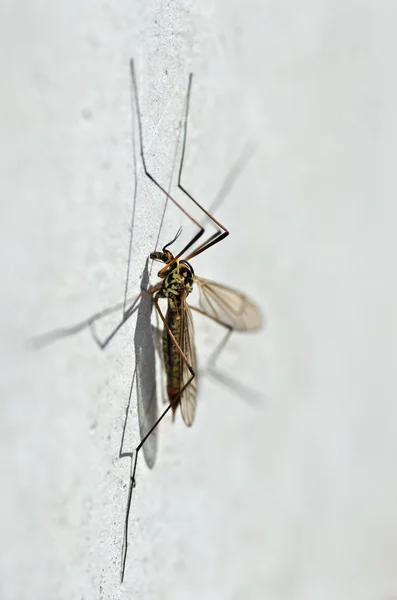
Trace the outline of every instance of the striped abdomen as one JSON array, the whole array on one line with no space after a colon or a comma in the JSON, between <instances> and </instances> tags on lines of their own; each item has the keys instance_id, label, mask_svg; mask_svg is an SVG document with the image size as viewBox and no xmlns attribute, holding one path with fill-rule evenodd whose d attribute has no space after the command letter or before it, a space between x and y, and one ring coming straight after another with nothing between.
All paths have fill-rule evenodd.
<instances>
[{"instance_id":1,"label":"striped abdomen","mask_svg":"<svg viewBox=\"0 0 397 600\"><path fill-rule=\"evenodd\" d=\"M163 355L167 381L167 393L170 404L179 395L182 384L182 366L181 361L183 360L178 349L171 338L166 328L163 329ZM181 345L181 330L182 322L180 309L176 311L168 307L166 315L166 321L175 338L179 345ZM174 416L179 402L176 402L172 409Z\"/></svg>"}]
</instances>

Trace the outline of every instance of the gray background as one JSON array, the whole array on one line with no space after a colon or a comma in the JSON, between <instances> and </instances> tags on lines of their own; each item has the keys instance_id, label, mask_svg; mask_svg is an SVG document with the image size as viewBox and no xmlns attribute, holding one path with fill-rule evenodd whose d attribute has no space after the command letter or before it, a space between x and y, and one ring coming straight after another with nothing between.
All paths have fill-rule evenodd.
<instances>
[{"instance_id":1,"label":"gray background","mask_svg":"<svg viewBox=\"0 0 397 600\"><path fill-rule=\"evenodd\" d=\"M395 271L396 168L396 2L386 1L233 1L100 3L88 0L59 3L36 1L1 4L2 65L0 103L1 127L1 422L1 552L0 593L1 599L221 599L318 600L389 599L397 597L396 352L397 317ZM189 72L195 73L184 182L194 195L208 207L248 141L256 142L256 152L216 214L232 231L228 239L193 262L197 273L246 290L263 307L268 327L258 335L235 335L218 363L224 380L201 376L197 418L192 430L167 418L151 447L152 471L141 456L131 511L130 542L125 584L119 584L120 560L131 459L118 457L137 349L151 357L149 325L134 344L135 317L129 320L103 352L97 348L88 329L34 352L26 350L26 339L57 327L68 326L124 300L134 192L137 183L128 294L136 295L147 256L156 246L165 200L143 176L138 156L135 178L131 89L128 58L136 59L147 160L154 174L169 186ZM200 365L204 366L220 331L199 317L195 324ZM134 385L122 449L130 453L139 440L138 386ZM161 246L183 225L185 240L193 230L180 212L169 205L160 233ZM120 320L120 311L98 323L97 335L105 336Z\"/></svg>"}]
</instances>

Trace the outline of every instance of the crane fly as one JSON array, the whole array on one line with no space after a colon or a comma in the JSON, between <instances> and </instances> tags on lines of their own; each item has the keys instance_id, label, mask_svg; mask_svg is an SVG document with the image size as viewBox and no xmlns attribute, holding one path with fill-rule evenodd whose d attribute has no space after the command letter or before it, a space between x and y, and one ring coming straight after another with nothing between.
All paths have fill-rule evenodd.
<instances>
[{"instance_id":1,"label":"crane fly","mask_svg":"<svg viewBox=\"0 0 397 600\"><path fill-rule=\"evenodd\" d=\"M192 311L200 313L226 329L226 334L211 355L213 365L233 331L249 332L259 330L263 323L261 310L245 294L230 287L196 276L190 261L195 257L221 241L229 235L229 231L182 186L181 177L185 155L188 119L192 81L192 73L189 77L187 97L183 126L182 151L178 179L178 186L184 193L204 214L217 227L217 231L193 248L205 232L205 228L178 203L154 177L147 169L143 146L143 137L137 85L133 59L130 64L138 124L140 147L140 154L145 174L197 227L198 231L184 247L175 255L168 249L180 236L181 230L159 251L152 252L149 258L164 264L158 273L159 282L140 294L151 294L154 306L163 324L162 341L162 361L166 374L168 405L161 415L136 447L127 505L124 535L121 581L124 577L128 542L128 528L132 491L135 485L135 476L139 451L167 413L172 410L173 418L179 406L184 423L188 426L193 425L196 409L197 381L197 368L192 315ZM189 305L187 299L196 284L200 293L199 307ZM162 298L167 301L167 310L164 315L159 303Z\"/></svg>"},{"instance_id":2,"label":"crane fly","mask_svg":"<svg viewBox=\"0 0 397 600\"><path fill-rule=\"evenodd\" d=\"M149 255L151 259L165 263L158 275L162 280L148 291L153 294L155 307L164 325L162 341L163 362L167 379L167 393L170 406L174 415L179 405L185 425L192 426L195 414L197 385L196 357L191 310L199 312L227 329L226 335L212 355L212 363L224 346L233 331L251 331L259 329L262 324L261 314L257 306L239 291L202 278L195 275L192 265L188 262L192 255L185 259L175 258L167 248L180 236L180 229L174 239L165 246L161 252L154 252ZM200 293L200 308L188 305L187 298L193 288L194 283L198 285ZM159 305L159 298L167 299L167 311L165 316Z\"/></svg>"}]
</instances>

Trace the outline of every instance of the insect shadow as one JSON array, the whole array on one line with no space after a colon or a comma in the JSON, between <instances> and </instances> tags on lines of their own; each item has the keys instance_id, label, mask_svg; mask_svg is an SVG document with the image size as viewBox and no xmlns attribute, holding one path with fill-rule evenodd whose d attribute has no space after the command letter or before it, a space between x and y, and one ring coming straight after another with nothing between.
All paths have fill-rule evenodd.
<instances>
[{"instance_id":1,"label":"insect shadow","mask_svg":"<svg viewBox=\"0 0 397 600\"><path fill-rule=\"evenodd\" d=\"M158 406L156 388L156 374L155 351L151 321L152 305L152 294L142 294L137 311L137 319L134 336L135 364L126 411L119 453L119 458L129 457L132 461L134 451L124 451L124 442L133 391L135 386L137 395L137 406L140 436L141 440L155 423L158 415ZM156 461L157 447L157 431L155 429L153 435L148 438L148 443L143 445L143 452L147 466L152 469ZM141 282L141 290L147 290L149 286L148 258L147 260Z\"/></svg>"},{"instance_id":2,"label":"insect shadow","mask_svg":"<svg viewBox=\"0 0 397 600\"><path fill-rule=\"evenodd\" d=\"M88 328L95 343L101 350L105 350L108 345L128 320L136 313L136 324L134 337L135 357L135 364L133 370L120 443L119 458L133 457L133 451L124 450L126 431L133 392L136 388L139 429L141 439L155 422L157 417L156 378L155 367L155 350L153 340L151 320L152 304L152 295L145 293L149 286L149 258L147 258L141 278L140 287L141 293L132 297L128 297L133 247L138 190L138 173L135 124L134 114L136 110L134 94L131 94L131 109L132 121L131 136L133 151L134 190L129 227L129 235L127 261L124 290L124 296L121 302L109 306L70 326L56 328L45 333L32 337L28 342L28 347L36 351L62 339L76 335ZM147 466L152 469L156 461L157 444L156 431L144 446L143 452ZM104 336L98 335L96 326L98 322L117 312L121 312L121 318L113 328ZM160 238L168 202L168 196L164 202L160 221L157 232L156 249ZM170 186L176 163L177 152L175 150Z\"/></svg>"},{"instance_id":3,"label":"insect shadow","mask_svg":"<svg viewBox=\"0 0 397 600\"><path fill-rule=\"evenodd\" d=\"M138 138L136 129L137 121L141 119L140 110L134 91L131 86L131 138L133 162L134 189L129 226L129 236L123 300L115 305L109 306L70 326L57 328L32 338L28 342L29 348L37 350L64 338L75 335L86 329L90 331L93 341L103 351L123 326L137 312L137 317L134 337L135 363L133 370L120 443L119 458L132 458L135 447L129 452L124 449L129 414L134 388L137 396L137 407L140 437L142 439L156 421L158 404L156 390L155 348L151 320L153 296L144 292L149 288L149 278L153 263L147 257L140 284L141 293L128 297L133 250L139 178L138 159L140 154L136 144ZM169 200L169 195L177 163L180 134L180 129L175 147L168 187L164 199L154 249L158 247ZM157 446L157 434L155 430L143 447L143 452L147 466L152 469L156 461ZM96 324L105 318L120 311L122 317L104 338L97 334Z\"/></svg>"}]
</instances>

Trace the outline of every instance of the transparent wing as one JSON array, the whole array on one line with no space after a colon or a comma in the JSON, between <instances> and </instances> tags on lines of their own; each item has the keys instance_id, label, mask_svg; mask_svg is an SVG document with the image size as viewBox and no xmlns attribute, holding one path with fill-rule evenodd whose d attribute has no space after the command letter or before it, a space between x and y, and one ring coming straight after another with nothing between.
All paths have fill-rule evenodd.
<instances>
[{"instance_id":1,"label":"transparent wing","mask_svg":"<svg viewBox=\"0 0 397 600\"><path fill-rule=\"evenodd\" d=\"M200 306L204 312L225 324L230 326L237 331L252 331L259 330L263 325L263 316L261 311L257 305L241 292L215 282L198 277L194 279L198 283L200 294Z\"/></svg>"},{"instance_id":2,"label":"transparent wing","mask_svg":"<svg viewBox=\"0 0 397 600\"><path fill-rule=\"evenodd\" d=\"M191 426L194 420L196 408L197 378L197 369L196 354L194 344L194 334L192 316L189 307L185 301L182 306L181 325L180 346L190 365L194 370L196 375L183 392L180 399L180 404L182 416L186 425ZM192 374L184 361L181 359L180 366L181 371L180 376L180 390L192 379Z\"/></svg>"}]
</instances>

